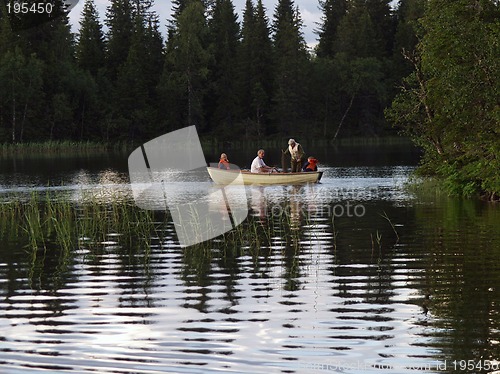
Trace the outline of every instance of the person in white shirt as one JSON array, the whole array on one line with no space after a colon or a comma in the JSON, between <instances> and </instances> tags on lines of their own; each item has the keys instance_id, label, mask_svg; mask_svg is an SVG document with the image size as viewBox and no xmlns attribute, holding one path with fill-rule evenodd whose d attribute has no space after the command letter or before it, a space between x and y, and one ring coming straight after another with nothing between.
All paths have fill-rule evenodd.
<instances>
[{"instance_id":1,"label":"person in white shirt","mask_svg":"<svg viewBox=\"0 0 500 374\"><path fill-rule=\"evenodd\" d=\"M272 172L273 168L266 165L263 159L265 152L263 149L259 149L257 153L257 157L252 161L251 168L251 172L254 173Z\"/></svg>"}]
</instances>

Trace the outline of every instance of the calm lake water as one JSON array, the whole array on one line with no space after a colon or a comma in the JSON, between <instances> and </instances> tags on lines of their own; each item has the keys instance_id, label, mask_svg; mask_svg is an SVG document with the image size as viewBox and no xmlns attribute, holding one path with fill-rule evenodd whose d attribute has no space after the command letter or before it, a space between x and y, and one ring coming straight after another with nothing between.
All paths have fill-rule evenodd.
<instances>
[{"instance_id":1,"label":"calm lake water","mask_svg":"<svg viewBox=\"0 0 500 374\"><path fill-rule=\"evenodd\" d=\"M122 239L122 233L110 231L97 248L81 245L68 253L53 247L33 252L24 239L0 229L0 373L54 372L81 373L333 373L500 373L500 206L477 201L464 201L406 191L404 186L417 163L418 153L407 146L317 148L315 154L324 173L321 185L248 187L250 214L245 227L257 229L254 242L224 251L219 239L213 240L208 250L178 247L171 222L162 228L169 239L151 238L147 247ZM70 158L0 158L0 201L29 196L32 192L62 194L77 203L84 193L91 193L100 201L131 198L127 169L127 155L116 155ZM186 197L211 184L208 176L194 173L181 182ZM255 151L227 150L231 162L245 167L250 163ZM279 152L267 151L267 163L280 165ZM215 160L219 149L205 154Z\"/></svg>"}]
</instances>

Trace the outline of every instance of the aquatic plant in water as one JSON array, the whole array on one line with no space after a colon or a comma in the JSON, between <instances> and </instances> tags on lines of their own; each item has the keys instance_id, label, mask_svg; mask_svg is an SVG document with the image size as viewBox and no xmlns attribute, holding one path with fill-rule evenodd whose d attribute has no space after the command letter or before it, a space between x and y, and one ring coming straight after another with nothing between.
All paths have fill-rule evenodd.
<instances>
[{"instance_id":1,"label":"aquatic plant in water","mask_svg":"<svg viewBox=\"0 0 500 374\"><path fill-rule=\"evenodd\" d=\"M110 235L124 247L140 247L148 251L153 240L163 248L178 248L177 238L172 228L172 218L168 212L149 211L139 208L129 199L119 196L103 201L90 194L82 194L77 202L62 193L44 195L33 192L28 198L20 196L9 196L7 201L0 204L0 240L14 240L27 248L34 255L41 250L56 249L67 253L73 250L102 248L110 243ZM211 256L213 251L228 255L233 255L242 250L255 256L268 253L276 249L284 251L288 248L299 249L301 242L301 227L304 223L302 217L291 214L276 214L272 213L265 217L250 217L241 225L223 235L190 247L189 250L198 251L201 256ZM305 225L312 224L306 217ZM198 222L199 218L194 216L190 218Z\"/></svg>"}]
</instances>

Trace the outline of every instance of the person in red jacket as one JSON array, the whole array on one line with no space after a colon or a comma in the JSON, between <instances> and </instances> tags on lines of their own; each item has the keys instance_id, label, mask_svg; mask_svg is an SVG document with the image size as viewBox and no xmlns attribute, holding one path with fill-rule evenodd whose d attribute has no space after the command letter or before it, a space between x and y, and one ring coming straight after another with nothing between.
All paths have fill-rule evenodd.
<instances>
[{"instance_id":1,"label":"person in red jacket","mask_svg":"<svg viewBox=\"0 0 500 374\"><path fill-rule=\"evenodd\" d=\"M308 160L306 164L304 164L302 171L307 172L311 172L316 171L318 170L317 166L318 160L315 158L311 156L307 158L309 159Z\"/></svg>"},{"instance_id":2,"label":"person in red jacket","mask_svg":"<svg viewBox=\"0 0 500 374\"><path fill-rule=\"evenodd\" d=\"M222 153L220 157L220 160L218 164L218 168L221 169L229 170L230 169L230 165L226 154L224 153Z\"/></svg>"}]
</instances>

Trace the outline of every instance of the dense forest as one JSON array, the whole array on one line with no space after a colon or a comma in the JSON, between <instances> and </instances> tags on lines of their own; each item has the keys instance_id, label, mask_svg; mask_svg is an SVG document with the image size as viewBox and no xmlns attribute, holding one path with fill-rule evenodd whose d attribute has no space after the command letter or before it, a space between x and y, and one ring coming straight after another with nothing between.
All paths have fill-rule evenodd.
<instances>
[{"instance_id":1,"label":"dense forest","mask_svg":"<svg viewBox=\"0 0 500 374\"><path fill-rule=\"evenodd\" d=\"M388 119L401 128L425 150L420 173L439 177L444 183L445 189L452 194L469 196L480 193L488 200L500 200L500 2L487 0L433 0L426 2L425 15L418 21L421 29L418 33L420 40L415 51L403 51L406 57L413 65L412 73L404 79L403 87L386 113Z\"/></svg>"},{"instance_id":2,"label":"dense forest","mask_svg":"<svg viewBox=\"0 0 500 374\"><path fill-rule=\"evenodd\" d=\"M242 14L238 16L231 0L174 0L167 35L161 35L159 15L152 11L153 0L110 0L103 22L93 0L85 0L77 35L73 35L64 12L37 22L34 15L27 16L16 14L8 6L13 0L1 0L3 4L0 36L0 142L23 142L46 139L97 140L146 139L186 125L196 125L200 133L227 139L244 136L251 138L275 135L330 138L351 135L374 136L393 131L386 123L383 112L397 92L397 83L411 72L411 65L401 57L401 49L414 50L417 41L412 23L423 14L422 1L412 0L400 1L398 9L391 9L389 0L323 0L319 2L323 17L317 28L318 44L314 51L309 48L303 38L301 14L293 0L278 0L275 9L266 9L261 0L247 0Z\"/></svg>"},{"instance_id":3,"label":"dense forest","mask_svg":"<svg viewBox=\"0 0 500 374\"><path fill-rule=\"evenodd\" d=\"M17 143L57 139L114 141L127 140L139 142L188 125L196 125L201 134L221 140L259 139L264 136L333 139L344 136L378 136L400 132L410 136L426 151L421 171L443 177L455 193L469 194L481 191L493 200L500 192L499 98L500 6L498 0L400 0L393 9L390 0L319 0L322 17L317 26L318 44L311 50L304 40L300 10L292 0L277 0L275 9L266 9L261 0L248 0L239 18L231 0L174 0L167 35L161 35L159 16L152 10L153 0L111 0L102 21L93 0L85 0L78 34L72 35L63 0L52 0L51 12L15 12L15 0L0 0L0 143ZM42 1L24 0L29 7Z\"/></svg>"}]
</instances>

